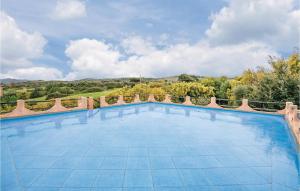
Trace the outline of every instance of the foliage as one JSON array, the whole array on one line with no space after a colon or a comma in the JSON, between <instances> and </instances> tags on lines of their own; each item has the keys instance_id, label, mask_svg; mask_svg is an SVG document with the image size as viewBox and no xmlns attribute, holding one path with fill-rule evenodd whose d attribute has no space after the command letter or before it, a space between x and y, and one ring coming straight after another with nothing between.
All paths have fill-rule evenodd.
<instances>
[{"instance_id":1,"label":"foliage","mask_svg":"<svg viewBox=\"0 0 300 191\"><path fill-rule=\"evenodd\" d=\"M233 94L235 98L235 99L240 100L244 98L250 98L251 96L251 94L253 90L251 86L247 85L240 85L233 88Z\"/></svg>"},{"instance_id":2,"label":"foliage","mask_svg":"<svg viewBox=\"0 0 300 191\"><path fill-rule=\"evenodd\" d=\"M164 79L158 80L143 78L126 78L98 80L81 80L68 82L60 81L30 81L18 83L13 83L8 85L4 85L4 95L1 99L1 102L15 102L19 99L27 99L31 98L35 100L40 100L51 99L60 97L75 98L82 96L97 98L103 95L112 96L111 101L115 102L118 95L123 95L126 102L131 102L136 94L139 94L141 100L147 100L149 94L154 94L156 99L161 101L167 93L172 95L174 101L179 102L185 101L181 97L189 96L193 98L192 101L196 103L206 103L209 97L213 96L224 99L229 99L228 103L234 103L234 100L239 100L243 98L247 98L251 100L255 100L273 102L280 102L291 101L299 105L300 75L300 68L299 53L294 53L285 59L281 59L270 57L268 69L260 67L255 70L245 70L241 75L234 78L222 77L201 77L185 74L178 75L178 81Z\"/></svg>"},{"instance_id":3,"label":"foliage","mask_svg":"<svg viewBox=\"0 0 300 191\"><path fill-rule=\"evenodd\" d=\"M198 78L196 76L192 75L184 74L182 74L178 76L178 81L183 82L193 82L198 81Z\"/></svg>"},{"instance_id":4,"label":"foliage","mask_svg":"<svg viewBox=\"0 0 300 191\"><path fill-rule=\"evenodd\" d=\"M35 89L31 92L30 97L31 98L36 98L44 96L46 92L43 88L39 87L35 87L37 88L33 88Z\"/></svg>"}]
</instances>

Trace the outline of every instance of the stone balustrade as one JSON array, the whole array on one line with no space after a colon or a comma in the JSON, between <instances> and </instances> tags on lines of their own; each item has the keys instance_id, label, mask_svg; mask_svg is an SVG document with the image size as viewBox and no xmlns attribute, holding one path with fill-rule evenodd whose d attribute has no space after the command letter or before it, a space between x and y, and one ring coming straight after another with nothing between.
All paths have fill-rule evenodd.
<instances>
[{"instance_id":1,"label":"stone balustrade","mask_svg":"<svg viewBox=\"0 0 300 191\"><path fill-rule=\"evenodd\" d=\"M186 100L182 103L185 105L195 105L191 102L190 97L191 96L186 96L185 99Z\"/></svg>"},{"instance_id":2,"label":"stone balustrade","mask_svg":"<svg viewBox=\"0 0 300 191\"><path fill-rule=\"evenodd\" d=\"M87 99L88 103L87 104L87 108L90 110L94 108L94 99L92 97L88 97Z\"/></svg>"},{"instance_id":3,"label":"stone balustrade","mask_svg":"<svg viewBox=\"0 0 300 191\"><path fill-rule=\"evenodd\" d=\"M110 106L128 104L123 100L123 96L121 94L118 98L118 99L117 103L112 104L108 104L105 99L105 96L101 96L100 99L100 106L102 107L106 107ZM248 105L248 99L243 99L242 102L241 106L235 109L237 110L249 112L260 112L262 111L257 111L252 108ZM216 101L216 97L211 97L210 102L209 104L204 106L199 106L201 107L217 108L230 110L230 109L222 107L223 106L218 105ZM285 115L287 111L288 106L294 104L291 102L286 102L286 106L283 110L279 110L276 112L261 112L264 113L273 113ZM186 96L185 99L185 101L181 104L185 105L198 106L192 103L190 96ZM169 103L176 104L174 103L173 103L170 95L166 93L165 98L162 102L163 103ZM150 94L146 102L158 102L153 94ZM131 104L138 103L142 103L138 94L136 94L132 103L128 103Z\"/></svg>"},{"instance_id":4,"label":"stone balustrade","mask_svg":"<svg viewBox=\"0 0 300 191\"><path fill-rule=\"evenodd\" d=\"M140 103L141 102L139 94L136 94L134 99L133 103Z\"/></svg>"},{"instance_id":5,"label":"stone balustrade","mask_svg":"<svg viewBox=\"0 0 300 191\"><path fill-rule=\"evenodd\" d=\"M236 109L239 109L237 110L248 111L255 111L255 110L251 108L248 104L248 99L242 99L242 105Z\"/></svg>"},{"instance_id":6,"label":"stone balustrade","mask_svg":"<svg viewBox=\"0 0 300 191\"><path fill-rule=\"evenodd\" d=\"M293 135L294 136L300 150L300 120L298 116L298 107L299 106L288 103L287 106L286 111L285 118L288 123Z\"/></svg>"},{"instance_id":7,"label":"stone balustrade","mask_svg":"<svg viewBox=\"0 0 300 191\"><path fill-rule=\"evenodd\" d=\"M167 95L166 93L165 98L163 102L164 103L172 103L171 98L171 97L168 93Z\"/></svg>"},{"instance_id":8,"label":"stone balustrade","mask_svg":"<svg viewBox=\"0 0 300 191\"><path fill-rule=\"evenodd\" d=\"M216 101L216 97L211 97L211 101L210 102L207 106L207 107L216 108L223 108L217 104Z\"/></svg>"},{"instance_id":9,"label":"stone balustrade","mask_svg":"<svg viewBox=\"0 0 300 191\"><path fill-rule=\"evenodd\" d=\"M0 118L7 118L16 117L27 116L36 115L53 113L70 111L77 110L87 109L87 98L83 97L82 96L79 100L78 98L78 106L73 108L68 108L64 107L61 103L61 98L56 98L55 101L54 105L49 109L44 111L34 111L30 110L25 107L25 101L23 100L18 100L17 103L16 107L12 112L3 114L0 115Z\"/></svg>"},{"instance_id":10,"label":"stone balustrade","mask_svg":"<svg viewBox=\"0 0 300 191\"><path fill-rule=\"evenodd\" d=\"M94 102L93 98L89 97L90 98L81 97L78 101L78 106L73 108L67 108L62 106L60 97L55 99L55 103L53 107L45 111L41 111L37 112L30 110L25 107L25 100L18 100L16 108L12 112L5 114L0 115L0 118L18 117L23 116L43 114L69 111L83 109L93 109ZM286 106L283 110L279 110L276 112L262 112L265 113L273 113L284 115L286 120L288 123L298 144L300 145L300 120L298 116L298 107L291 102L286 102ZM99 102L100 100L100 107L104 107L128 104L124 100L123 95L119 95L116 103L112 104L108 104L106 101L105 96L101 96ZM261 112L255 110L248 105L248 100L243 98L241 106L235 109L238 110L248 112ZM216 101L216 97L211 97L210 103L205 106L199 106L202 107L226 109L218 105ZM190 96L186 96L185 101L181 104L191 106L197 106L192 103ZM172 102L171 96L167 94L162 102L163 103L176 104ZM158 102L153 94L150 94L146 102ZM143 102L140 99L139 95L135 95L134 99L132 103L134 104Z\"/></svg>"}]
</instances>

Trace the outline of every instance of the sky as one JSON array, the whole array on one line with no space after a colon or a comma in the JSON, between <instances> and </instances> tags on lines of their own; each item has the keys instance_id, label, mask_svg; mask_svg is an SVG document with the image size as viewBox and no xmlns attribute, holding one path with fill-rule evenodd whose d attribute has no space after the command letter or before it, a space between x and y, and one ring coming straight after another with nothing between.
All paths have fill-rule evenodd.
<instances>
[{"instance_id":1,"label":"sky","mask_svg":"<svg viewBox=\"0 0 300 191\"><path fill-rule=\"evenodd\" d=\"M160 77L177 75L183 73L207 76L235 76L240 74L246 69L254 69L259 66L268 67L269 55L279 58L286 57L292 53L295 47L299 47L300 21L299 0L174 0L39 0L2 0L0 21L1 35L1 65L0 78L9 78L39 80L71 80L92 78L139 77Z\"/></svg>"}]
</instances>

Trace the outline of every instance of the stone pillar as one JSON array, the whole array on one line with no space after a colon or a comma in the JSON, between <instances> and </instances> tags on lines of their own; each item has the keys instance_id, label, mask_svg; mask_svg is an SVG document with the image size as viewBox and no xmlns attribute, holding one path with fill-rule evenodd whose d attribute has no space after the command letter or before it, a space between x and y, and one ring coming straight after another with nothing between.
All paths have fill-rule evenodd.
<instances>
[{"instance_id":1,"label":"stone pillar","mask_svg":"<svg viewBox=\"0 0 300 191\"><path fill-rule=\"evenodd\" d=\"M195 105L191 102L190 97L191 96L186 96L185 98L185 102L182 103L185 105Z\"/></svg>"},{"instance_id":2,"label":"stone pillar","mask_svg":"<svg viewBox=\"0 0 300 191\"><path fill-rule=\"evenodd\" d=\"M117 105L127 104L124 102L123 96L124 95L119 95L118 100L116 104Z\"/></svg>"},{"instance_id":3,"label":"stone pillar","mask_svg":"<svg viewBox=\"0 0 300 191\"><path fill-rule=\"evenodd\" d=\"M171 98L171 97L168 93L167 95L166 93L165 98L163 102L164 103L172 103Z\"/></svg>"},{"instance_id":4,"label":"stone pillar","mask_svg":"<svg viewBox=\"0 0 300 191\"><path fill-rule=\"evenodd\" d=\"M297 105L290 105L289 107L288 114L288 119L291 121L289 122L293 122L298 119L297 112Z\"/></svg>"},{"instance_id":5,"label":"stone pillar","mask_svg":"<svg viewBox=\"0 0 300 191\"><path fill-rule=\"evenodd\" d=\"M80 99L78 101L78 108L83 109L87 109L88 108L87 103L87 98L85 97L80 97Z\"/></svg>"},{"instance_id":6,"label":"stone pillar","mask_svg":"<svg viewBox=\"0 0 300 191\"><path fill-rule=\"evenodd\" d=\"M106 107L110 105L106 102L105 97L106 96L101 96L100 99L100 107Z\"/></svg>"},{"instance_id":7,"label":"stone pillar","mask_svg":"<svg viewBox=\"0 0 300 191\"><path fill-rule=\"evenodd\" d=\"M62 106L61 103L61 98L56 98L55 101L55 103L53 107L48 110L44 111L48 113L57 112L67 111L68 109Z\"/></svg>"},{"instance_id":8,"label":"stone pillar","mask_svg":"<svg viewBox=\"0 0 300 191\"><path fill-rule=\"evenodd\" d=\"M211 97L211 101L210 102L207 106L207 107L216 108L223 108L217 104L216 101L216 97Z\"/></svg>"},{"instance_id":9,"label":"stone pillar","mask_svg":"<svg viewBox=\"0 0 300 191\"><path fill-rule=\"evenodd\" d=\"M87 105L89 110L95 109L94 108L94 101L92 97L88 97L88 104Z\"/></svg>"},{"instance_id":10,"label":"stone pillar","mask_svg":"<svg viewBox=\"0 0 300 191\"><path fill-rule=\"evenodd\" d=\"M243 99L242 101L242 105L236 109L239 109L237 110L248 111L255 111L255 110L251 108L248 104L248 99Z\"/></svg>"},{"instance_id":11,"label":"stone pillar","mask_svg":"<svg viewBox=\"0 0 300 191\"><path fill-rule=\"evenodd\" d=\"M300 121L298 117L298 109L297 105L289 105L289 112L287 118L287 120L295 138L297 143L298 143L299 148L300 146Z\"/></svg>"},{"instance_id":12,"label":"stone pillar","mask_svg":"<svg viewBox=\"0 0 300 191\"><path fill-rule=\"evenodd\" d=\"M153 94L150 94L148 98L148 102L156 102L156 101Z\"/></svg>"},{"instance_id":13,"label":"stone pillar","mask_svg":"<svg viewBox=\"0 0 300 191\"><path fill-rule=\"evenodd\" d=\"M292 108L293 104L292 102L287 102L286 105L285 111L285 115L288 116L291 111L291 106Z\"/></svg>"},{"instance_id":14,"label":"stone pillar","mask_svg":"<svg viewBox=\"0 0 300 191\"><path fill-rule=\"evenodd\" d=\"M30 110L25 107L25 101L23 100L17 100L17 105L15 109L12 112L5 114L4 113L5 117L14 117L21 116L32 115L36 113L36 112Z\"/></svg>"},{"instance_id":15,"label":"stone pillar","mask_svg":"<svg viewBox=\"0 0 300 191\"><path fill-rule=\"evenodd\" d=\"M285 108L281 110L278 110L277 113L285 115L287 112L287 108L291 105L293 105L293 102L286 102Z\"/></svg>"},{"instance_id":16,"label":"stone pillar","mask_svg":"<svg viewBox=\"0 0 300 191\"><path fill-rule=\"evenodd\" d=\"M141 102L139 94L136 94L134 99L133 103L140 103Z\"/></svg>"}]
</instances>

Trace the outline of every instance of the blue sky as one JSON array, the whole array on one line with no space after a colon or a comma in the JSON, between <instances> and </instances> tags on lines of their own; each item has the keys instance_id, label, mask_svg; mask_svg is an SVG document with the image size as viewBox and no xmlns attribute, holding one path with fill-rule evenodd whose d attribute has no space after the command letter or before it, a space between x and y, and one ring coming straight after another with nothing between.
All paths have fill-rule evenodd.
<instances>
[{"instance_id":1,"label":"blue sky","mask_svg":"<svg viewBox=\"0 0 300 191\"><path fill-rule=\"evenodd\" d=\"M142 75L152 77L175 75L182 73L217 76L224 75L234 76L240 74L244 69L267 65L268 54L280 57L288 55L299 43L300 11L296 0L212 0L162 0L158 1L128 0L124 1L84 0L44 0L40 1L28 0L3 0L1 14L1 46L1 78L8 77L26 79L64 79L69 80L85 78L97 78L135 76Z\"/></svg>"}]
</instances>

